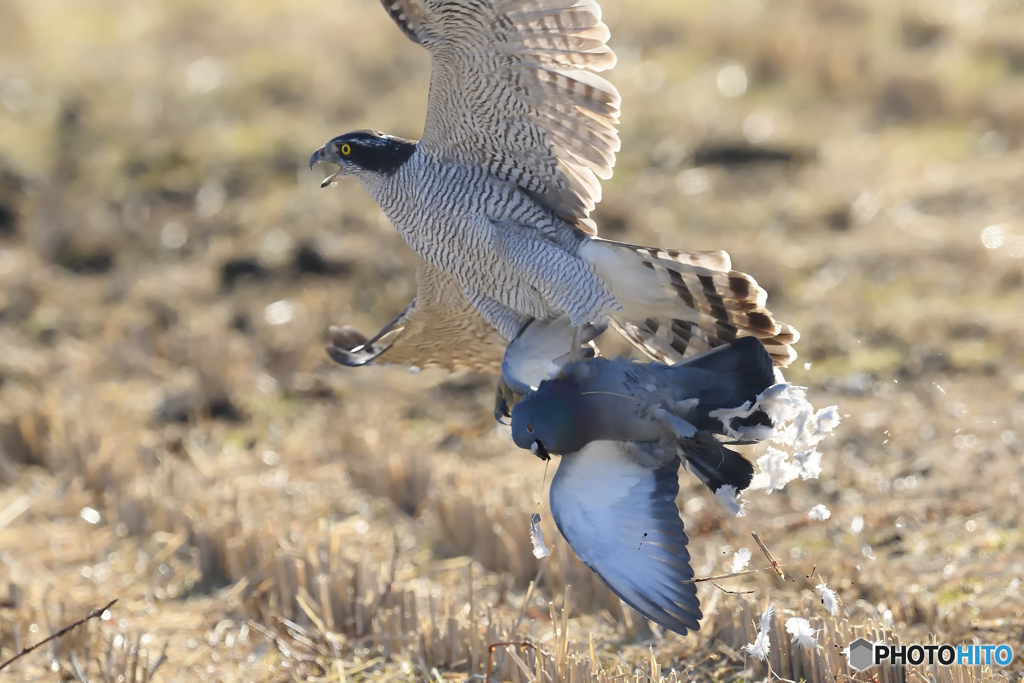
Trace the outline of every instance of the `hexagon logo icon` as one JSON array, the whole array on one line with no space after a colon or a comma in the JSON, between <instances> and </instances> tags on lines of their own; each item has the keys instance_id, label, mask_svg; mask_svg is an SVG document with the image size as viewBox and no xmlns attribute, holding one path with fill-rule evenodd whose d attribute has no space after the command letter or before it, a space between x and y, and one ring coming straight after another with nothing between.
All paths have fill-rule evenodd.
<instances>
[{"instance_id":1,"label":"hexagon logo icon","mask_svg":"<svg viewBox=\"0 0 1024 683\"><path fill-rule=\"evenodd\" d=\"M859 671L865 670L874 664L874 660L873 653L875 644L862 637L850 643L848 647L848 663L851 669Z\"/></svg>"}]
</instances>

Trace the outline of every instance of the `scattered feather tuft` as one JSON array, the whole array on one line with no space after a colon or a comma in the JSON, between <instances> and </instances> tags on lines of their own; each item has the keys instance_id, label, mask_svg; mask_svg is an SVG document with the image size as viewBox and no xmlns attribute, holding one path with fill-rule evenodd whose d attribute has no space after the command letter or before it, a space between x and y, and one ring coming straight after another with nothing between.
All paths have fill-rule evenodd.
<instances>
[{"instance_id":1,"label":"scattered feather tuft","mask_svg":"<svg viewBox=\"0 0 1024 683\"><path fill-rule=\"evenodd\" d=\"M735 573L740 572L746 569L751 559L751 551L745 547L738 550L734 553L731 568L731 572Z\"/></svg>"},{"instance_id":2,"label":"scattered feather tuft","mask_svg":"<svg viewBox=\"0 0 1024 683\"><path fill-rule=\"evenodd\" d=\"M774 614L775 608L770 603L762 615L759 622L759 630L767 633L770 629L772 617Z\"/></svg>"},{"instance_id":3,"label":"scattered feather tuft","mask_svg":"<svg viewBox=\"0 0 1024 683\"><path fill-rule=\"evenodd\" d=\"M841 416L839 415L837 406L829 406L818 411L815 415L815 421L814 432L823 436L833 430L841 422Z\"/></svg>"},{"instance_id":4,"label":"scattered feather tuft","mask_svg":"<svg viewBox=\"0 0 1024 683\"><path fill-rule=\"evenodd\" d=\"M745 517L749 508L749 502L741 499L737 490L733 485L726 484L719 487L715 492L715 496L728 510L734 517Z\"/></svg>"},{"instance_id":5,"label":"scattered feather tuft","mask_svg":"<svg viewBox=\"0 0 1024 683\"><path fill-rule=\"evenodd\" d=\"M828 587L826 583L823 581L815 587L820 597L822 604L827 612L831 615L836 615L839 610L839 600L836 592Z\"/></svg>"},{"instance_id":6,"label":"scattered feather tuft","mask_svg":"<svg viewBox=\"0 0 1024 683\"><path fill-rule=\"evenodd\" d=\"M807 516L816 521L824 521L830 518L831 514L830 510L824 504L818 504L811 508Z\"/></svg>"},{"instance_id":7,"label":"scattered feather tuft","mask_svg":"<svg viewBox=\"0 0 1024 683\"><path fill-rule=\"evenodd\" d=\"M770 440L782 448L792 449L795 453L791 461L789 453L778 448L770 448L757 462L761 470L752 483L750 488L763 489L768 493L782 488L789 482L799 477L805 480L818 478L822 472L821 463L822 454L814 447L837 426L841 419L836 405L816 411L806 398L807 388L783 383L774 385L766 390L752 403L748 401L736 408L711 411L708 415L721 421L725 433L729 439L752 441ZM749 417L758 411L763 411L772 423L771 429L761 425L735 426L734 422Z\"/></svg>"},{"instance_id":8,"label":"scattered feather tuft","mask_svg":"<svg viewBox=\"0 0 1024 683\"><path fill-rule=\"evenodd\" d=\"M770 641L768 633L770 629L772 617L775 609L772 605L769 605L761 616L756 635L754 641L742 648L746 653L763 661L767 661L768 654L770 649Z\"/></svg>"},{"instance_id":9,"label":"scattered feather tuft","mask_svg":"<svg viewBox=\"0 0 1024 683\"><path fill-rule=\"evenodd\" d=\"M790 461L788 453L775 448L769 447L764 455L760 456L756 462L760 470L754 477L751 484L752 489L761 489L768 493L784 488L786 484L800 476L800 470Z\"/></svg>"},{"instance_id":10,"label":"scattered feather tuft","mask_svg":"<svg viewBox=\"0 0 1024 683\"><path fill-rule=\"evenodd\" d=\"M797 644L808 650L815 650L818 645L814 635L815 631L806 618L794 617L787 620L785 626L787 632L792 635L792 643Z\"/></svg>"},{"instance_id":11,"label":"scattered feather tuft","mask_svg":"<svg viewBox=\"0 0 1024 683\"><path fill-rule=\"evenodd\" d=\"M815 449L809 450L802 450L793 455L793 461L798 471L800 478L804 480L813 479L817 479L820 475L822 471L821 464L822 454Z\"/></svg>"},{"instance_id":12,"label":"scattered feather tuft","mask_svg":"<svg viewBox=\"0 0 1024 683\"><path fill-rule=\"evenodd\" d=\"M718 409L709 411L708 415L712 418L720 420L723 425L724 431L727 437L731 439L739 440L743 439L743 434L732 426L733 420L747 418L754 412L756 404L747 401L737 408L729 409Z\"/></svg>"},{"instance_id":13,"label":"scattered feather tuft","mask_svg":"<svg viewBox=\"0 0 1024 683\"><path fill-rule=\"evenodd\" d=\"M542 531L540 527L541 517L540 513L533 513L531 517L530 533L531 541L533 545L533 554L536 558L541 559L550 556L550 551L544 541Z\"/></svg>"}]
</instances>

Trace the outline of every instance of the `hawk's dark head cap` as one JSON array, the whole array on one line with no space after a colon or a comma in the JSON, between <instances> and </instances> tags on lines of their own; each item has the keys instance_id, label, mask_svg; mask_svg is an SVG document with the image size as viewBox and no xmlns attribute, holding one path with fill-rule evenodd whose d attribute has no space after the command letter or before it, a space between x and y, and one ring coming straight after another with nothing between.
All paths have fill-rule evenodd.
<instances>
[{"instance_id":1,"label":"hawk's dark head cap","mask_svg":"<svg viewBox=\"0 0 1024 683\"><path fill-rule=\"evenodd\" d=\"M330 162L339 165L339 171L323 182L324 187L339 176L367 174L390 175L396 171L409 159L415 150L416 142L370 130L359 130L336 137L310 156L310 168L317 162Z\"/></svg>"}]
</instances>

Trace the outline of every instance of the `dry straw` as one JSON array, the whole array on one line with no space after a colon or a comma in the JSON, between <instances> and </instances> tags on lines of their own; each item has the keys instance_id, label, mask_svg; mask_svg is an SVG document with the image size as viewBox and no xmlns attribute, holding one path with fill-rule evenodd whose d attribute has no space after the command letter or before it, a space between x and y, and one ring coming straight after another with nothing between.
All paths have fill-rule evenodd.
<instances>
[{"instance_id":1,"label":"dry straw","mask_svg":"<svg viewBox=\"0 0 1024 683\"><path fill-rule=\"evenodd\" d=\"M882 667L867 674L849 671L840 647L859 636L898 643L897 634L869 616L854 624L845 613L828 618L812 598L774 614L769 660L765 665L739 653L753 638L759 611L752 600L704 588L706 618L699 635L663 641L673 656L626 645L615 659L593 641L627 643L652 635L647 622L620 603L575 556L553 528L546 529L553 555L540 561L533 556L528 523L539 502L535 482L515 477L484 481L465 473L458 461L415 450L377 459L342 453L354 483L395 504L387 514L396 521L388 542L366 546L347 521L300 531L280 520L256 525L252 503L230 488L210 497L203 486L215 474L215 462L194 465L211 446L186 438L182 446L189 459L125 458L128 447L77 421L52 423L47 431L29 426L27 438L52 467L73 474L103 505L103 514L130 536L160 535L166 542L156 561L190 555L197 570L197 588L217 591L223 601L241 606L251 632L263 634L279 664L312 681L343 671L355 680L397 670L436 680L443 671L507 681L652 681L776 677L786 680L969 681L991 679L997 673L985 667ZM143 644L143 633L99 632L86 625L53 642L54 665L79 680L149 681L165 660L160 651ZM401 514L397 509L419 514L454 557L446 566L464 568L458 582L465 590L439 591L402 558ZM810 616L820 645L811 653L790 643L783 624L788 616ZM895 620L938 622L932 605L908 598L893 608ZM23 646L27 610L17 624L6 628L15 648ZM514 591L488 589L495 573L510 578ZM603 614L620 625L613 632L589 615ZM42 610L54 630L65 621L62 607L59 619ZM387 538L385 527L375 522L375 538ZM12 586L9 599L17 599L18 587Z\"/></svg>"}]
</instances>

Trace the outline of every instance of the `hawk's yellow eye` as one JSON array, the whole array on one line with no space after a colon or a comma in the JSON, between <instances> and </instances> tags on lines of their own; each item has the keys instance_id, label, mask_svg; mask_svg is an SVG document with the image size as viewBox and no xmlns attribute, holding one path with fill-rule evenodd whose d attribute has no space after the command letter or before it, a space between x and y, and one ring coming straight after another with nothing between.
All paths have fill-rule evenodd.
<instances>
[{"instance_id":1,"label":"hawk's yellow eye","mask_svg":"<svg viewBox=\"0 0 1024 683\"><path fill-rule=\"evenodd\" d=\"M340 151L343 156L347 156L351 154L351 147L347 142L341 146Z\"/></svg>"}]
</instances>

